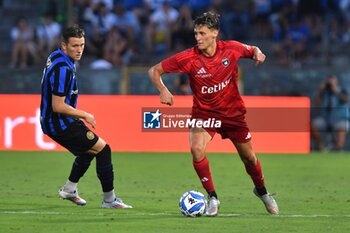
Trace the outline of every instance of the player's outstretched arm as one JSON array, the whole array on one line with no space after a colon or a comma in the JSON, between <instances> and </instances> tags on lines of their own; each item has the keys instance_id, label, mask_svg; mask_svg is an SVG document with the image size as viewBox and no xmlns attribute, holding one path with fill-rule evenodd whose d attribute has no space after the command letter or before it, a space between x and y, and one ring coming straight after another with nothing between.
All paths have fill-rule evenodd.
<instances>
[{"instance_id":1,"label":"player's outstretched arm","mask_svg":"<svg viewBox=\"0 0 350 233\"><path fill-rule=\"evenodd\" d=\"M262 52L258 47L254 46L254 53L252 59L255 60L257 65L261 64L265 61L266 57L267 56L263 53Z\"/></svg>"},{"instance_id":2,"label":"player's outstretched arm","mask_svg":"<svg viewBox=\"0 0 350 233\"><path fill-rule=\"evenodd\" d=\"M161 76L164 72L161 63L159 63L149 69L148 73L149 77L156 88L159 90L160 94L160 101L162 104L166 104L170 106L173 105L174 101L173 100L173 96L163 82L161 78Z\"/></svg>"},{"instance_id":3,"label":"player's outstretched arm","mask_svg":"<svg viewBox=\"0 0 350 233\"><path fill-rule=\"evenodd\" d=\"M53 95L52 98L52 108L54 112L69 116L76 118L82 119L84 120L94 128L96 127L96 123L95 119L93 115L84 111L76 109L69 105L65 103L65 97L64 97Z\"/></svg>"}]
</instances>

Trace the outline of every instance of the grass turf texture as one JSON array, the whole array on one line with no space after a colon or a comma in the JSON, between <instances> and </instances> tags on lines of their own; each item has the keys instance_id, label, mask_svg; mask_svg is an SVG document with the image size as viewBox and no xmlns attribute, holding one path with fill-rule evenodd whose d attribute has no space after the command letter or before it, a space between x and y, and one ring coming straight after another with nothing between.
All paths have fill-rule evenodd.
<instances>
[{"instance_id":1,"label":"grass turf texture","mask_svg":"<svg viewBox=\"0 0 350 233\"><path fill-rule=\"evenodd\" d=\"M113 158L116 175L116 192L126 203L134 205L134 209L100 209L102 198L101 189L95 173L95 161L81 180L79 186L80 195L88 201L87 206L79 207L69 202L58 199L57 191L65 182L72 164L73 156L64 152L3 152L0 155L0 231L5 233L18 232L28 233L35 232L66 232L83 233L98 232L162 233L181 232L221 232L315 232L319 233L328 232L350 232L350 195L349 175L350 153L312 153L308 155L259 155L264 170L265 180L270 192L277 192L276 198L280 208L280 216L271 216L267 214L262 203L252 193L252 183L237 155L225 154L208 154L216 187L221 203L220 216L213 218L204 217L196 218L187 218L182 216L178 208L178 201L183 193L192 189L204 192L191 164L191 156L185 153L114 153Z\"/></svg>"}]
</instances>

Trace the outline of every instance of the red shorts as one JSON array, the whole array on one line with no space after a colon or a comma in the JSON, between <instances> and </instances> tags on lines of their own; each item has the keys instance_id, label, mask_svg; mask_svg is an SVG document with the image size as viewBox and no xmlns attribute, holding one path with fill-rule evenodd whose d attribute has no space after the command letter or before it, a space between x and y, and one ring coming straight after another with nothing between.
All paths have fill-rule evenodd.
<instances>
[{"instance_id":1,"label":"red shorts","mask_svg":"<svg viewBox=\"0 0 350 233\"><path fill-rule=\"evenodd\" d=\"M213 138L216 133L219 133L223 139L229 138L232 142L245 143L251 141L251 136L250 131L247 124L245 120L245 115L241 115L229 118L227 117L221 117L218 115L202 111L192 111L192 119L200 119L204 121L209 119L213 119L221 121L221 127L203 127L210 135Z\"/></svg>"}]
</instances>

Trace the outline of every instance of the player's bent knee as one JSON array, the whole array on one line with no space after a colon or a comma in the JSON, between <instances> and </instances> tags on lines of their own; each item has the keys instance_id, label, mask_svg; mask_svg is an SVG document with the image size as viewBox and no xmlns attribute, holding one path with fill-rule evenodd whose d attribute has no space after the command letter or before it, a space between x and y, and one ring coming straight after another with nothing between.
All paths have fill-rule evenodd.
<instances>
[{"instance_id":1,"label":"player's bent knee","mask_svg":"<svg viewBox=\"0 0 350 233\"><path fill-rule=\"evenodd\" d=\"M205 149L199 146L191 146L191 152L193 160L197 162L201 161L205 156Z\"/></svg>"},{"instance_id":2,"label":"player's bent knee","mask_svg":"<svg viewBox=\"0 0 350 233\"><path fill-rule=\"evenodd\" d=\"M198 146L191 146L191 153L194 154L200 154L204 153L204 149L202 147Z\"/></svg>"},{"instance_id":3,"label":"player's bent knee","mask_svg":"<svg viewBox=\"0 0 350 233\"><path fill-rule=\"evenodd\" d=\"M108 145L103 139L99 138L99 139L95 144L89 151L91 153L95 155L99 153L101 151L107 146L105 145Z\"/></svg>"}]
</instances>

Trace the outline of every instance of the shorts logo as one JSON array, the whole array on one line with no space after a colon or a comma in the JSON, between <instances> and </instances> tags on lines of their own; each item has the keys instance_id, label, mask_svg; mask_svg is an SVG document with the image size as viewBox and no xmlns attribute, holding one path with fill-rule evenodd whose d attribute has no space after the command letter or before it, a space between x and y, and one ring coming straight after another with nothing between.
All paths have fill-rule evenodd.
<instances>
[{"instance_id":1,"label":"shorts logo","mask_svg":"<svg viewBox=\"0 0 350 233\"><path fill-rule=\"evenodd\" d=\"M93 132L92 131L88 131L86 134L87 139L92 140L96 137L95 136Z\"/></svg>"},{"instance_id":2,"label":"shorts logo","mask_svg":"<svg viewBox=\"0 0 350 233\"><path fill-rule=\"evenodd\" d=\"M143 112L143 128L146 129L159 129L161 126L161 117L162 113L159 112L159 108L156 112Z\"/></svg>"},{"instance_id":3,"label":"shorts logo","mask_svg":"<svg viewBox=\"0 0 350 233\"><path fill-rule=\"evenodd\" d=\"M76 95L77 95L79 91L78 92L78 88L77 90L73 90L71 91L71 95L75 94Z\"/></svg>"},{"instance_id":4,"label":"shorts logo","mask_svg":"<svg viewBox=\"0 0 350 233\"><path fill-rule=\"evenodd\" d=\"M222 64L226 67L230 64L230 60L229 62L228 58L223 58L222 60Z\"/></svg>"},{"instance_id":5,"label":"shorts logo","mask_svg":"<svg viewBox=\"0 0 350 233\"><path fill-rule=\"evenodd\" d=\"M251 135L249 131L247 135L245 138L245 140L247 140L251 138Z\"/></svg>"}]
</instances>

